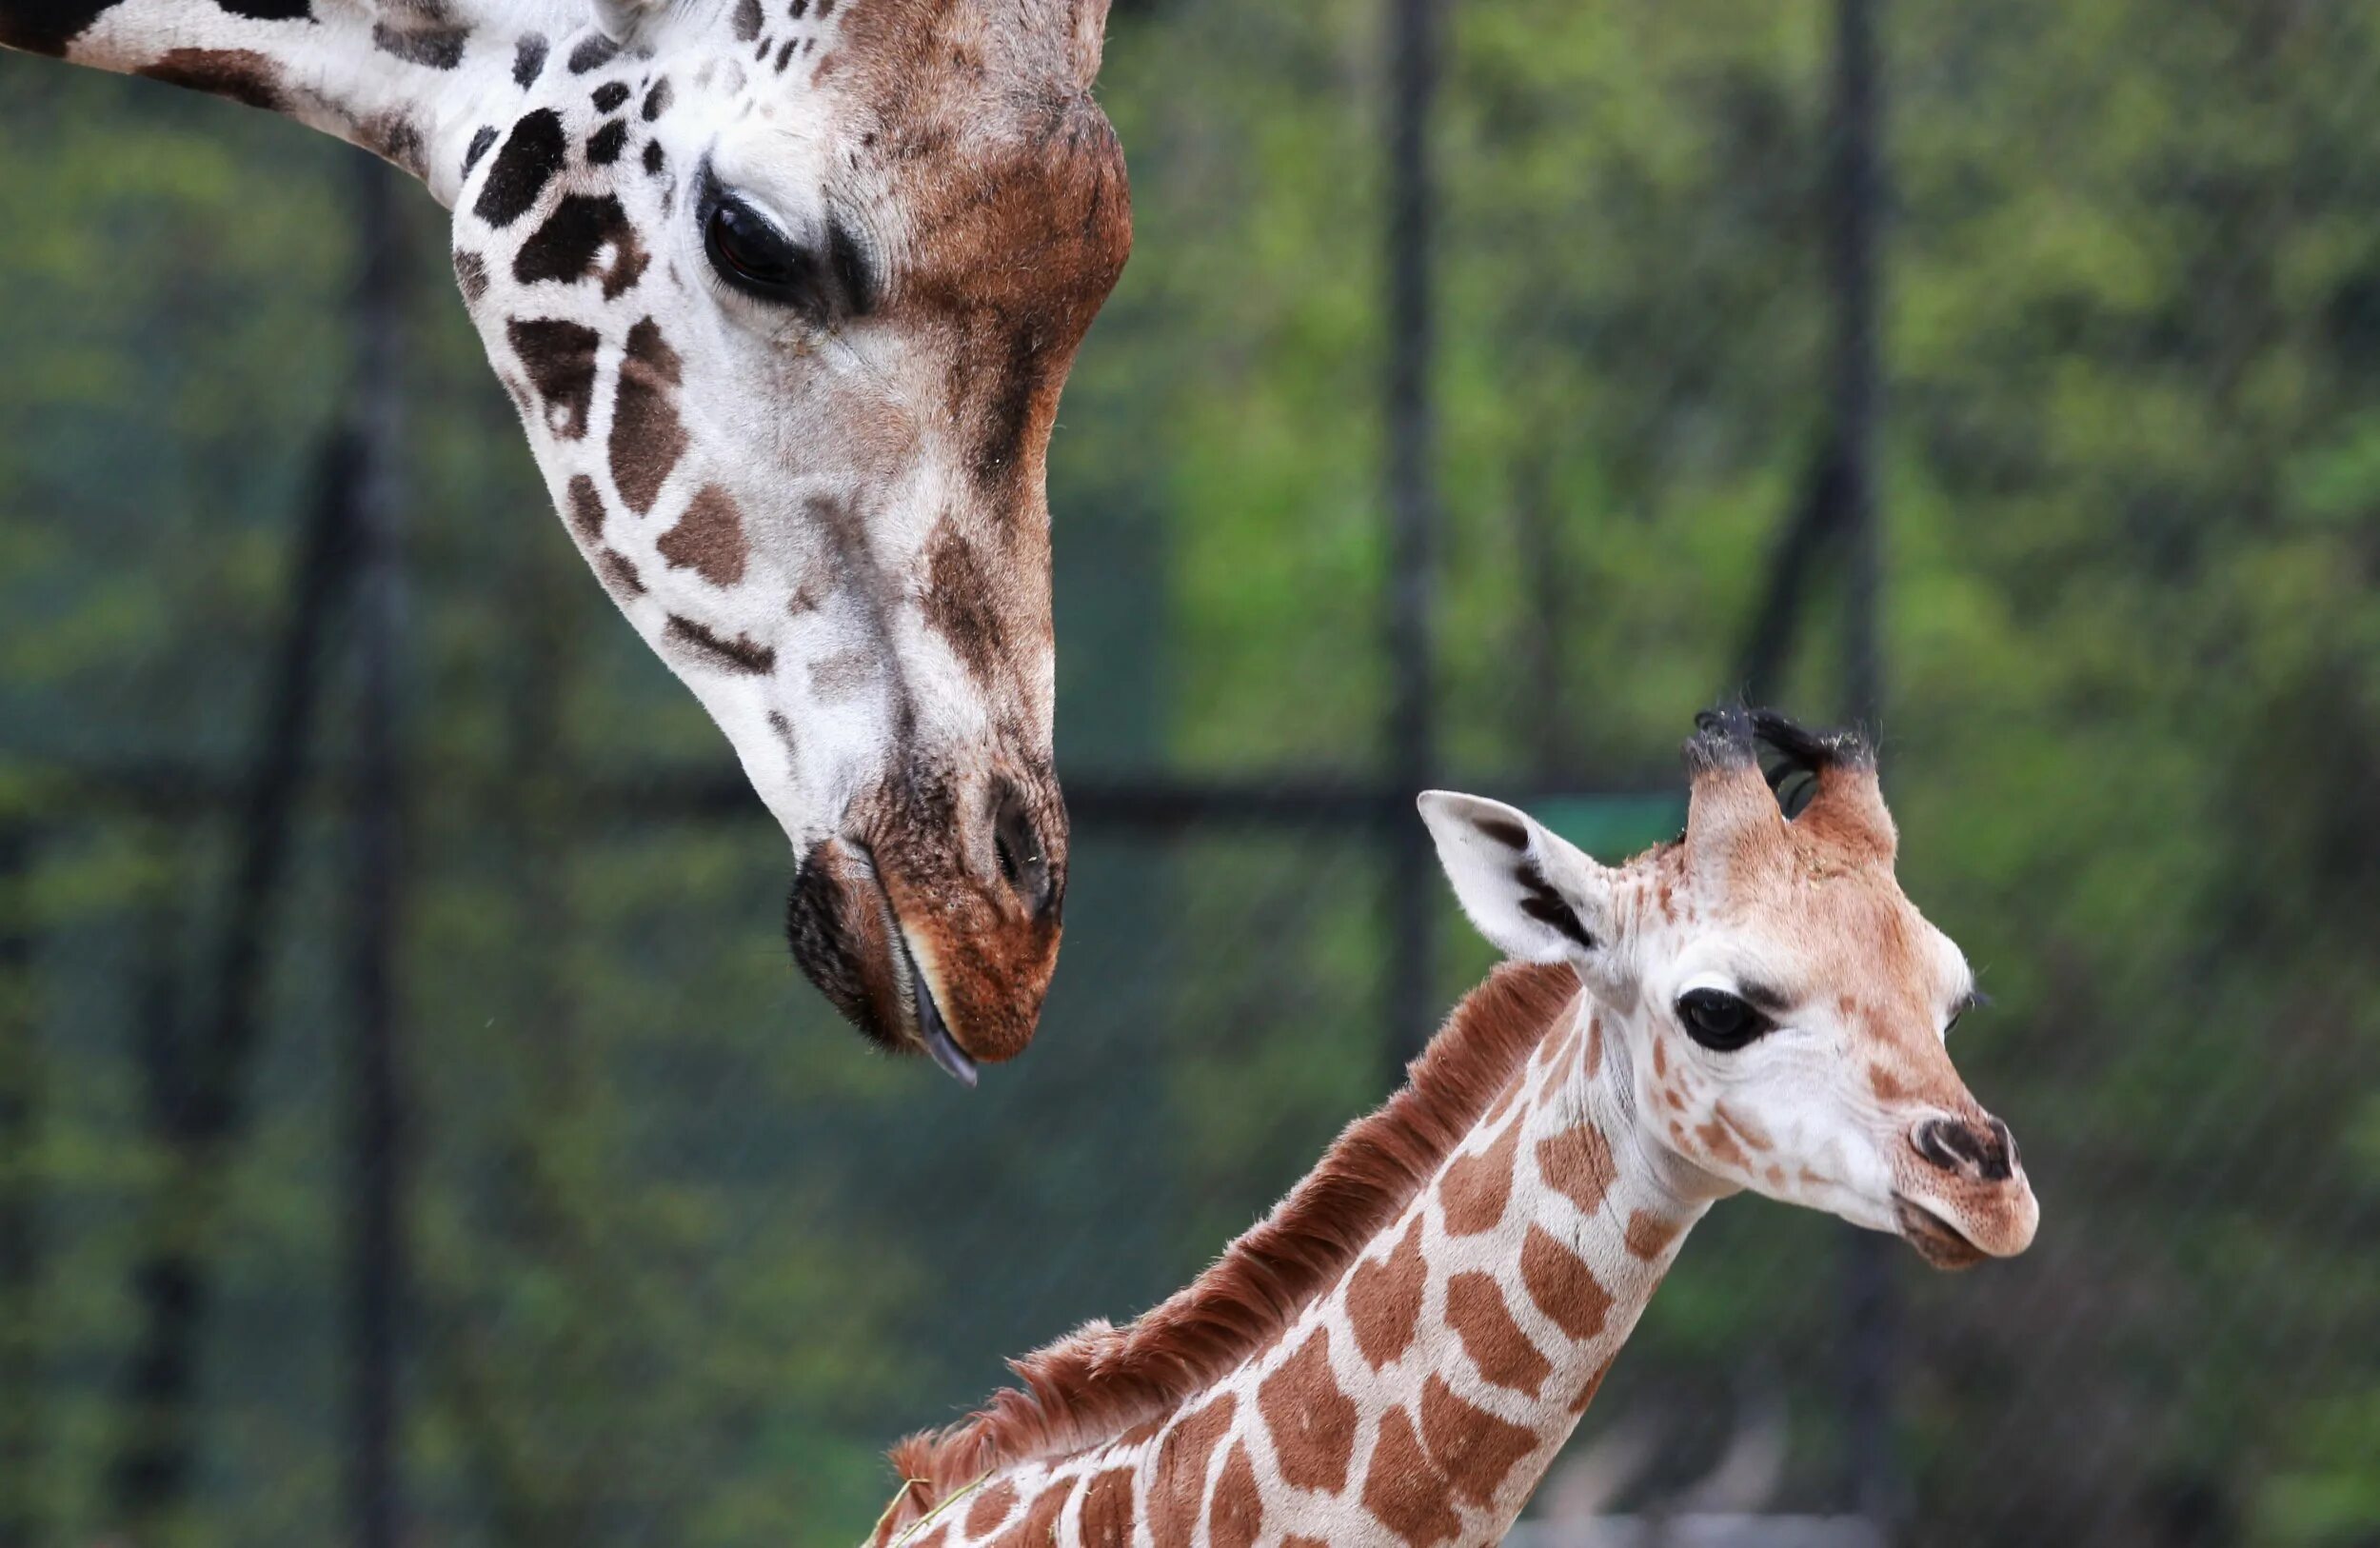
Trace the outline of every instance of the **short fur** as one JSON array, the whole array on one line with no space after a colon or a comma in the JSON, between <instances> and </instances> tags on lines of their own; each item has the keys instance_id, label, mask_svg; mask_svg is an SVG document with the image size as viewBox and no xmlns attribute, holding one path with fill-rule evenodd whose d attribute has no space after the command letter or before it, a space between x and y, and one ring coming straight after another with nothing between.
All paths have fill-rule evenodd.
<instances>
[{"instance_id":1,"label":"short fur","mask_svg":"<svg viewBox=\"0 0 2380 1548\"><path fill-rule=\"evenodd\" d=\"M1408 1083L1384 1106L1351 1125L1268 1218L1241 1237L1194 1283L1121 1330L1099 1321L1011 1365L1023 1385L996 1394L982 1411L948 1430L911 1437L891 1452L905 1487L886 1523L897 1530L996 1467L1075 1454L1116 1439L1216 1383L1280 1335L1302 1310L1347 1273L1366 1244L1392 1223L1514 1078L1580 989L1569 966L1505 963L1461 1002L1409 1072Z\"/></svg>"}]
</instances>

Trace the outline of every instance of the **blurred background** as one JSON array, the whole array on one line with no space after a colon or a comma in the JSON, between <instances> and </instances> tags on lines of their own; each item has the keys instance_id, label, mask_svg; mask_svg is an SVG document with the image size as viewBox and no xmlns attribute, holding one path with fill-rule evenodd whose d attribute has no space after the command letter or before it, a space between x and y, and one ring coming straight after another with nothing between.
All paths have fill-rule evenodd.
<instances>
[{"instance_id":1,"label":"blurred background","mask_svg":"<svg viewBox=\"0 0 2380 1548\"><path fill-rule=\"evenodd\" d=\"M982 1398L1010 1355L1170 1292L1292 1183L1489 963L1429 864L1409 795L1432 781L1519 799L1608 859L1669 835L1683 809L1675 750L1697 706L1746 689L1814 720L1878 720L1912 896L1968 949L1995 1002L1958 1033L1961 1070L2022 1138L2046 1221L2029 1258L1944 1280L1897 1245L1755 1201L1723 1205L1694 1239L1543 1498L1537 1544L2380 1545L2380 10L2284 0L2004 0L1989 8L1740 0L1119 0L1102 89L1133 166L1139 249L1077 367L1054 447L1062 764L1076 825L1067 944L1039 1044L975 1092L865 1052L791 970L778 931L789 857L716 734L582 572L447 282L440 211L296 127L161 88L0 59L0 1545L850 1544L892 1493L883 1446Z\"/></svg>"}]
</instances>

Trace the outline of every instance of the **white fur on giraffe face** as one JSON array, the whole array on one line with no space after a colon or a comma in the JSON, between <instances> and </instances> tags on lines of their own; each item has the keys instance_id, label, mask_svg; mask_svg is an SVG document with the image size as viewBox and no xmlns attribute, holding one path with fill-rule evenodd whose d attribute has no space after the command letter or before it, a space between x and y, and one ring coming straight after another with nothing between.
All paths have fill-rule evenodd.
<instances>
[{"instance_id":1,"label":"white fur on giraffe face","mask_svg":"<svg viewBox=\"0 0 2380 1548\"><path fill-rule=\"evenodd\" d=\"M1647 1138L1692 1170L1711 1195L1746 1189L1906 1238L1939 1267L2024 1251L2039 1213L2008 1131L1974 1101L1950 1062L1943 1030L1973 994L1973 974L1959 949L1911 904L1893 877L1894 835L1874 791L1872 761L1831 770L1832 801L1799 823L1784 820L1748 746L1698 777L1687 837L1615 870L1600 866L1517 810L1475 798L1433 793L1422 805L1463 906L1489 937L1517 957L1569 962L1611 1006ZM1696 1036L1689 1028L1689 998L1713 995L1748 1015L1755 1036Z\"/></svg>"},{"instance_id":2,"label":"white fur on giraffe face","mask_svg":"<svg viewBox=\"0 0 2380 1548\"><path fill-rule=\"evenodd\" d=\"M456 278L566 526L623 612L718 722L798 858L795 947L803 967L865 1031L899 1044L920 1018L887 997L899 981L880 915L923 942L952 1036L975 1058L1013 1056L1030 1037L1057 947L1067 835L1051 761L1054 668L1043 458L1060 384L1129 246L1128 196L1112 133L1090 97L1104 0L509 0L404 7L292 6L284 16L237 16L207 0L0 0L0 43L214 92L297 117L407 166L453 209ZM791 263L768 285L728 282L703 221L723 204L747 210Z\"/></svg>"}]
</instances>

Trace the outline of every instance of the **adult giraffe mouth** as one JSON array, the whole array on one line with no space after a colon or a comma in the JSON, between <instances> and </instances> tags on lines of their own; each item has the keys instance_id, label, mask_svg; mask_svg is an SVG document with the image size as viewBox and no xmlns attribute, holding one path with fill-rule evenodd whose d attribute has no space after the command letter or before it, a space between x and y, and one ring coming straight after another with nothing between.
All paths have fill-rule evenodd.
<instances>
[{"instance_id":1,"label":"adult giraffe mouth","mask_svg":"<svg viewBox=\"0 0 2380 1548\"><path fill-rule=\"evenodd\" d=\"M913 1020L907 1030L938 1066L967 1088L976 1088L979 1079L978 1065L959 1045L942 1016L929 978L919 962L917 946L902 923L888 895L883 895L883 904L898 961L896 972L904 988L902 999Z\"/></svg>"},{"instance_id":2,"label":"adult giraffe mouth","mask_svg":"<svg viewBox=\"0 0 2380 1548\"><path fill-rule=\"evenodd\" d=\"M977 1062L961 1047L942 1012L935 985L933 952L905 927L868 845L846 838L820 843L798 871L786 912L789 942L801 969L859 1031L888 1049L923 1051L942 1069L971 1089L978 1083Z\"/></svg>"}]
</instances>

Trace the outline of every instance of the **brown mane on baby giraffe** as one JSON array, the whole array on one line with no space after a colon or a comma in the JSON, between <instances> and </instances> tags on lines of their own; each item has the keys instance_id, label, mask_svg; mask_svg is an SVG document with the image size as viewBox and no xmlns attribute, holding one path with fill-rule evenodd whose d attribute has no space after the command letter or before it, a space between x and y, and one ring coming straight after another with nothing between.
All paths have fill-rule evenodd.
<instances>
[{"instance_id":1,"label":"brown mane on baby giraffe","mask_svg":"<svg viewBox=\"0 0 2380 1548\"><path fill-rule=\"evenodd\" d=\"M1463 1000L1387 1106L1349 1127L1280 1204L1187 1288L1121 1330L1097 1322L1014 1366L1022 1383L953 1429L906 1440L892 1454L902 1481L872 1541L902 1548L1321 1548L1331 1544L1467 1548L1500 1541L1575 1427L1691 1228L1716 1200L1748 1190L1899 1235L1935 1267L1962 1268L2026 1249L2039 1214L2008 1129L1974 1101L1948 1058L1945 1034L1975 994L1966 960L1903 896L1892 873L1897 843L1865 742L1811 735L1777 716L1731 709L1702 716L1686 753L1693 786L1686 834L1616 869L1600 865L1517 810L1478 798L1432 792L1420 804L1458 899L1482 932L1513 959ZM1811 799L1789 816L1776 789L1806 778Z\"/></svg>"},{"instance_id":2,"label":"brown mane on baby giraffe","mask_svg":"<svg viewBox=\"0 0 2380 1548\"><path fill-rule=\"evenodd\" d=\"M1047 1457L1117 1438L1207 1387L1281 1336L1296 1316L1349 1269L1376 1234L1394 1221L1499 1096L1512 1090L1527 1060L1578 992L1577 976L1565 966L1507 963L1464 999L1410 1071L1408 1083L1386 1105L1351 1125L1267 1219L1241 1237L1192 1284L1121 1329L1096 1322L1011 1364L1023 1388L999 1392L980 1414L946 1431L909 1438L891 1458L924 1506L998 1466Z\"/></svg>"}]
</instances>

